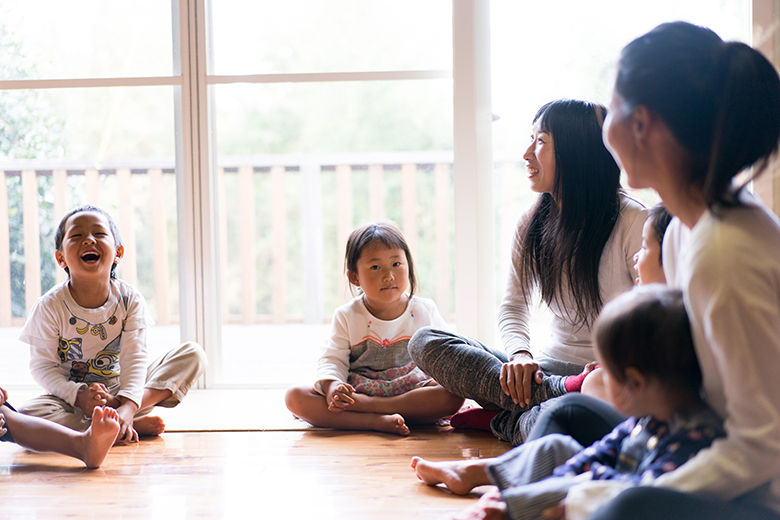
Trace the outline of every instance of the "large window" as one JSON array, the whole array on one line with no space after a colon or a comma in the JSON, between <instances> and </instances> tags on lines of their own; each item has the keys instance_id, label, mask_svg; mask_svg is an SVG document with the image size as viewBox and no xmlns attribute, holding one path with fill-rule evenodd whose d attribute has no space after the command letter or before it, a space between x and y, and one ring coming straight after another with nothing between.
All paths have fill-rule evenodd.
<instances>
[{"instance_id":1,"label":"large window","mask_svg":"<svg viewBox=\"0 0 780 520\"><path fill-rule=\"evenodd\" d=\"M260 2L245 0L140 0L133 2L26 0L0 0L0 195L0 336L6 356L0 368L0 385L33 385L27 370L27 349L16 340L33 301L65 276L53 263L53 228L68 209L89 202L110 211L121 228L127 252L119 276L141 289L158 324L148 334L153 354L187 339L202 342L212 362L204 380L206 387L244 385L284 386L310 378L334 308L351 297L342 270L346 235L368 220L391 219L399 223L412 247L423 297L433 298L453 328L494 344L495 308L503 289L513 224L534 197L526 190L522 160L534 111L545 102L558 97L582 97L608 103L615 59L622 45L662 20L683 19L711 26L725 37L749 41L757 13L772 21L777 0L668 1L520 2L509 0L356 0ZM501 118L490 125L490 112Z\"/></svg>"}]
</instances>

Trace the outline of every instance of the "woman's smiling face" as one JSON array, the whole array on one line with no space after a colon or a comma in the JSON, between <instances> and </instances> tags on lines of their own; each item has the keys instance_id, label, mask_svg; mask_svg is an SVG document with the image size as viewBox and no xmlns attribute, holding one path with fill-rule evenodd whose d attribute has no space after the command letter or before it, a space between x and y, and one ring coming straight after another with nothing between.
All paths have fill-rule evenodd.
<instances>
[{"instance_id":1,"label":"woman's smiling face","mask_svg":"<svg viewBox=\"0 0 780 520\"><path fill-rule=\"evenodd\" d=\"M556 170L555 152L552 134L541 130L541 126L538 120L534 125L531 137L532 140L523 157L526 161L527 165L528 178L530 182L530 189L537 193L553 193L555 184Z\"/></svg>"}]
</instances>

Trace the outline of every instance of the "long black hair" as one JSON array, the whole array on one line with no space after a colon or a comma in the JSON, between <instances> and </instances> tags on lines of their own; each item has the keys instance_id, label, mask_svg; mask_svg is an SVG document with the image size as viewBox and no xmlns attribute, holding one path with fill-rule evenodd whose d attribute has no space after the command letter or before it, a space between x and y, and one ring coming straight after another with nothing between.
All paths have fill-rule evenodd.
<instances>
[{"instance_id":1,"label":"long black hair","mask_svg":"<svg viewBox=\"0 0 780 520\"><path fill-rule=\"evenodd\" d=\"M554 301L569 306L568 313L571 321L589 328L604 305L599 286L599 269L603 251L616 223L620 209L619 191L620 185L620 168L602 142L601 124L606 116L606 107L582 100L556 100L540 108L534 119L540 130L552 135L556 167L553 193L541 194L524 223L521 235L521 279L527 287L538 286L543 300L549 305ZM570 300L561 300L566 287L571 295Z\"/></svg>"},{"instance_id":2,"label":"long black hair","mask_svg":"<svg viewBox=\"0 0 780 520\"><path fill-rule=\"evenodd\" d=\"M757 51L740 42L725 42L710 29L683 22L674 22L661 25L630 43L623 49L619 63L615 89L626 105L626 114L638 105L644 105L661 117L680 144L689 152L686 185L701 187L707 204L711 209L718 205L735 205L739 203L737 195L750 179L739 185L732 184L733 178L743 170L755 164L753 177L761 173L777 149L780 136L780 80L772 64Z\"/></svg>"}]
</instances>

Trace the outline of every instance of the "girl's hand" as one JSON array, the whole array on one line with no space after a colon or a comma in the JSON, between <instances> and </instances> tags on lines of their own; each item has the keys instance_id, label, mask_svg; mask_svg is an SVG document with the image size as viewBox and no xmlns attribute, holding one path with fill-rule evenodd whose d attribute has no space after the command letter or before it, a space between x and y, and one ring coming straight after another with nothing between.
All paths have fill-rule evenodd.
<instances>
[{"instance_id":1,"label":"girl's hand","mask_svg":"<svg viewBox=\"0 0 780 520\"><path fill-rule=\"evenodd\" d=\"M506 395L510 396L515 404L524 405L530 405L532 397L532 380L541 383L543 375L539 365L532 359L530 355L523 353L519 353L512 358L509 362L502 365L500 376L500 382L502 390Z\"/></svg>"},{"instance_id":2,"label":"girl's hand","mask_svg":"<svg viewBox=\"0 0 780 520\"><path fill-rule=\"evenodd\" d=\"M349 406L355 402L351 396L355 391L353 387L346 383L334 382L330 386L326 395L326 400L328 404L328 408L330 412L339 413L345 411Z\"/></svg>"}]
</instances>

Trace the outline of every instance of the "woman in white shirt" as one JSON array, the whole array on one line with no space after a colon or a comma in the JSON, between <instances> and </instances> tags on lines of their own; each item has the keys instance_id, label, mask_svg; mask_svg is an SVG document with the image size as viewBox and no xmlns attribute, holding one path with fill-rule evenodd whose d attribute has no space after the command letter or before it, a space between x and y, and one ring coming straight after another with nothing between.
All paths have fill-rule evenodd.
<instances>
[{"instance_id":1,"label":"woman in white shirt","mask_svg":"<svg viewBox=\"0 0 780 520\"><path fill-rule=\"evenodd\" d=\"M630 187L655 189L674 218L664 238L663 264L668 284L683 290L697 354L702 370L705 399L723 418L727 435L674 471L660 477L649 487L627 490L588 518L596 520L664 518L753 519L780 518L780 345L780 221L744 188L751 178L763 171L777 150L780 136L780 80L773 66L760 53L739 42L724 42L709 29L680 22L662 25L627 45L622 52L609 115L603 127L608 147L625 168ZM566 396L543 414L532 437L552 432L584 433L575 425L582 422L588 399ZM579 507L572 493L566 507ZM753 176L737 176L752 166Z\"/></svg>"}]
</instances>

